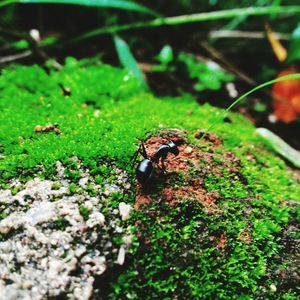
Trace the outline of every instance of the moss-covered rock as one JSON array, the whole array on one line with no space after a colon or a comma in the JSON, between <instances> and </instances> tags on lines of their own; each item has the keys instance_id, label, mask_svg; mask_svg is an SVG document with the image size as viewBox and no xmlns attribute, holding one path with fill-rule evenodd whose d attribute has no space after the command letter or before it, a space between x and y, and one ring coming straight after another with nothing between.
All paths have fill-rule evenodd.
<instances>
[{"instance_id":1,"label":"moss-covered rock","mask_svg":"<svg viewBox=\"0 0 300 300\"><path fill-rule=\"evenodd\" d=\"M102 64L91 66L69 59L62 71L46 71L37 66L25 67L12 67L3 71L0 80L0 192L0 248L15 253L15 258L0 253L0 266L6 260L11 268L0 274L0 288L6 291L5 297L65 297L75 299L99 298L120 299L296 299L299 255L297 248L299 212L297 207L300 196L299 172L290 170L285 163L264 146L249 122L239 115L229 114L230 121L217 126L203 138L200 130L208 128L223 111L208 105L200 106L188 95L177 98L158 99L142 91L134 79L124 71ZM135 183L134 168L130 160L138 148L140 139L144 140L149 156L159 145L171 140L178 141L180 153L175 159L171 154L166 161L166 175L156 169L150 184L144 188ZM48 238L65 232L70 235L66 242L58 241L39 256L18 256L13 245L22 246L19 242L25 236L36 251L40 242L32 231L43 233ZM36 268L42 278L59 261L61 270L55 268L56 277L62 276L66 281L43 284L36 278L28 284L28 275ZM32 221L41 205L49 206L49 212L36 221ZM52 267L37 267L41 259L48 259ZM128 220L121 207L129 208L135 206ZM36 183L45 184L46 192L37 189ZM19 214L21 218L14 225L14 220ZM77 230L83 230L81 240ZM30 226L26 227L26 220L31 221ZM77 217L72 224L72 216ZM38 286L40 294L35 294Z\"/></svg>"}]
</instances>

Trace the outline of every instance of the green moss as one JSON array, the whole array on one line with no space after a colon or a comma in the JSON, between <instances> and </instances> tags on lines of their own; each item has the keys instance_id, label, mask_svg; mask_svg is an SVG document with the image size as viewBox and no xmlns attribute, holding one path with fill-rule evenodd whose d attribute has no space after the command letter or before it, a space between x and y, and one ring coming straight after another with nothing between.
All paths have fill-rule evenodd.
<instances>
[{"instance_id":1,"label":"green moss","mask_svg":"<svg viewBox=\"0 0 300 300\"><path fill-rule=\"evenodd\" d=\"M19 191L19 188L17 187L15 187L11 189L11 193L12 195L16 195Z\"/></svg>"},{"instance_id":2,"label":"green moss","mask_svg":"<svg viewBox=\"0 0 300 300\"><path fill-rule=\"evenodd\" d=\"M220 157L216 156L214 157L213 158L214 162L219 163L223 162L222 161L222 159Z\"/></svg>"},{"instance_id":3,"label":"green moss","mask_svg":"<svg viewBox=\"0 0 300 300\"><path fill-rule=\"evenodd\" d=\"M85 68L73 63L63 68L60 72L47 73L37 66L27 67L13 67L3 71L0 80L1 99L0 104L1 113L0 120L0 142L4 156L1 160L0 169L0 176L2 183L11 178L23 174L42 163L45 171L49 170L50 176L54 163L58 160L68 164L68 159L76 154L88 166L99 167L93 163L108 158L115 159L119 165L127 166L130 158L136 149L137 139L144 138L146 134L157 131L161 127L179 127L187 129L195 129L208 127L220 111L207 105L201 107L188 96L176 99L170 98L159 100L139 90L137 83L126 72L104 65ZM50 124L58 124L63 133L59 135L53 133L36 133L34 129L36 125L44 126ZM58 82L71 88L71 97L63 97ZM252 126L242 118L243 130L247 135L252 134ZM78 178L78 174L74 168L66 171L74 183ZM100 108L99 112L92 106L84 105L92 99ZM235 144L240 142L248 139L241 131L237 142L235 137ZM230 129L227 139L232 143L232 135ZM230 126L225 124L226 130L236 126L234 122ZM189 110L193 110L193 115L186 115ZM105 175L105 170L98 170ZM219 132L225 131L219 128ZM233 117L234 120L240 117Z\"/></svg>"},{"instance_id":4,"label":"green moss","mask_svg":"<svg viewBox=\"0 0 300 300\"><path fill-rule=\"evenodd\" d=\"M81 177L80 175L80 171L76 170L74 170L66 169L65 172L65 176L74 183L77 183Z\"/></svg>"},{"instance_id":5,"label":"green moss","mask_svg":"<svg viewBox=\"0 0 300 300\"><path fill-rule=\"evenodd\" d=\"M58 183L53 183L51 187L51 189L55 190L59 190L60 189L62 185L61 184L57 182Z\"/></svg>"},{"instance_id":6,"label":"green moss","mask_svg":"<svg viewBox=\"0 0 300 300\"><path fill-rule=\"evenodd\" d=\"M80 215L82 216L85 221L87 221L89 217L90 213L90 209L86 207L83 205L82 204L79 208Z\"/></svg>"},{"instance_id":7,"label":"green moss","mask_svg":"<svg viewBox=\"0 0 300 300\"><path fill-rule=\"evenodd\" d=\"M91 197L95 197L97 194L97 190L92 186L94 185L89 184L87 185L86 185L85 189Z\"/></svg>"},{"instance_id":8,"label":"green moss","mask_svg":"<svg viewBox=\"0 0 300 300\"><path fill-rule=\"evenodd\" d=\"M217 148L211 143L194 138L194 130L207 128L222 111L207 105L199 106L188 94L178 98L159 99L140 90L136 81L124 71L105 65L84 66L79 62L69 59L67 64L61 71L48 74L38 66L26 67L13 67L3 71L0 80L0 152L0 185L6 188L10 178L19 177L23 182L39 174L45 178L55 178L55 164L59 159L66 168L65 175L70 181L69 190L71 194L78 192L80 175L77 162L72 157L77 156L98 184L115 183L117 177L112 167L107 166L111 162L133 173L130 159L137 149L138 140L165 128L180 128L188 131L188 140L210 155L199 158L199 167L191 170L189 177L194 178L200 177L203 188L209 192L218 194L217 206L221 213L209 215L200 203L186 200L171 207L162 201L154 201L144 210L135 211L131 220L134 230L134 242L126 256L127 264L122 273L114 273L111 280L111 289L103 291L103 295L110 293L109 299L125 299L129 294L132 299L288 299L294 299L295 289L287 285L278 274L278 269L293 265L291 260L280 261L286 251L285 240L296 236L291 234L291 226L299 221L299 213L287 200L298 200L300 192L299 185L291 179L291 175L284 162L263 146L254 132L253 126L240 115L230 114L231 123L225 123L214 128L214 133L222 137L224 144ZM133 195L126 196L116 193L107 198L111 205L103 205L101 211L108 220L112 209L116 209L121 201L133 202ZM35 133L34 126L58 123L63 134L47 133ZM189 183L181 172L172 177L172 186L179 189ZM240 159L232 167L224 155L229 151L233 153ZM89 217L90 211L83 203L80 207L80 213L86 221ZM58 83L70 88L71 96L64 97ZM64 219L58 219L55 225L62 230L68 225ZM98 193L88 184L85 189L93 197ZM217 247L222 237L227 238L224 248ZM275 293L269 288L274 283L279 289ZM212 167L209 171L203 172L208 164ZM121 240L117 239L113 243L120 244ZM60 188L54 184L53 189Z\"/></svg>"},{"instance_id":9,"label":"green moss","mask_svg":"<svg viewBox=\"0 0 300 300\"><path fill-rule=\"evenodd\" d=\"M134 232L136 239L136 247L133 251L133 262L126 266L126 270L116 281L112 286L110 297L114 299L118 299L130 294L132 299L258 299L262 297L266 299L295 299L296 289L286 286L283 279L276 275L279 269L285 270L292 267L281 260L286 250L283 242L287 239L285 229L293 228L296 221L294 209L277 200L285 193L292 193L298 190L296 184L292 187L283 186L277 187L277 196L272 197L273 190L267 186L259 193L254 192L256 186L247 184L245 180L252 180L254 175L245 178L229 173L223 164L222 174L208 174L203 177L205 189L212 192L217 191L219 195L218 202L219 214L207 214L201 204L195 201L185 201L171 206L162 201L157 201L134 213L133 219L138 225ZM270 287L273 283L277 287L278 292L273 292ZM276 256L278 260L276 267L273 262ZM288 252L287 256L292 256L292 252ZM286 258L290 263L292 258ZM244 170L242 166L238 170Z\"/></svg>"},{"instance_id":10,"label":"green moss","mask_svg":"<svg viewBox=\"0 0 300 300\"><path fill-rule=\"evenodd\" d=\"M95 178L95 182L100 185L104 183L104 177L103 177L99 175L98 174Z\"/></svg>"},{"instance_id":11,"label":"green moss","mask_svg":"<svg viewBox=\"0 0 300 300\"><path fill-rule=\"evenodd\" d=\"M8 215L6 214L8 213L2 212L0 214L0 221L6 218L7 218Z\"/></svg>"},{"instance_id":12,"label":"green moss","mask_svg":"<svg viewBox=\"0 0 300 300\"><path fill-rule=\"evenodd\" d=\"M75 183L71 183L69 186L69 190L70 194L75 194L77 191L77 187Z\"/></svg>"},{"instance_id":13,"label":"green moss","mask_svg":"<svg viewBox=\"0 0 300 300\"><path fill-rule=\"evenodd\" d=\"M70 225L68 221L69 220L64 219L66 218L60 217L55 221L53 223L53 227L59 230L64 231L66 227Z\"/></svg>"},{"instance_id":14,"label":"green moss","mask_svg":"<svg viewBox=\"0 0 300 300\"><path fill-rule=\"evenodd\" d=\"M173 188L177 188L182 186L186 184L186 180L185 175L179 172L172 174L172 178L170 180L170 184Z\"/></svg>"}]
</instances>

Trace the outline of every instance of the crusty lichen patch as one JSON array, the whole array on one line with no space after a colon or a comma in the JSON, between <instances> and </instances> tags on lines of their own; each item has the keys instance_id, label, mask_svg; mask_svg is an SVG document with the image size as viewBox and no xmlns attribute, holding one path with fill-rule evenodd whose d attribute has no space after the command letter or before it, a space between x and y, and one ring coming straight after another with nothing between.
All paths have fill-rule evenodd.
<instances>
[{"instance_id":1,"label":"crusty lichen patch","mask_svg":"<svg viewBox=\"0 0 300 300\"><path fill-rule=\"evenodd\" d=\"M114 264L123 264L126 252L131 242L131 235L127 221L132 206L121 201L124 193L131 189L126 173L115 167L113 169L116 177L114 181L109 183L108 178L104 178L102 184L97 184L87 169L82 166L79 160L75 159L79 178L75 191L70 190L71 182L65 175L66 168L57 161L57 177L55 181L36 178L24 184L16 180L10 181L10 189L0 190L0 206L3 218L0 222L0 300L17 299L43 299L64 296L70 299L90 299L95 293L94 280Z\"/></svg>"}]
</instances>

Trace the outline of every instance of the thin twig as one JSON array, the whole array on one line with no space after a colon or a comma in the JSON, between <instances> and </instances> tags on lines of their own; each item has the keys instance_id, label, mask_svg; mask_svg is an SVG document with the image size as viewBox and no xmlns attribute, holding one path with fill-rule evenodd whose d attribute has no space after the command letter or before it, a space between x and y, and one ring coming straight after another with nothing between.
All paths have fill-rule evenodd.
<instances>
[{"instance_id":1,"label":"thin twig","mask_svg":"<svg viewBox=\"0 0 300 300\"><path fill-rule=\"evenodd\" d=\"M0 64L3 64L15 61L24 58L31 56L31 55L36 56L44 62L50 58L47 54L42 48L42 47L39 42L40 41L35 40L30 34L28 34L14 30L9 30L2 27L0 27L0 33L1 35L16 39L22 40L23 39L27 41L29 45L29 49L23 52L9 55L2 57L0 57ZM62 64L61 66L56 60L53 65L54 68L58 69L58 70L62 68Z\"/></svg>"},{"instance_id":2,"label":"thin twig","mask_svg":"<svg viewBox=\"0 0 300 300\"><path fill-rule=\"evenodd\" d=\"M25 40L28 42L29 48L28 46L29 49L21 53L14 54L10 55L0 58L0 63L5 63L10 62L27 57L31 55L36 56L44 62L50 58L44 50L39 41L37 41L34 37L27 33L20 32L15 30L11 30L1 27L0 28L0 33L1 35L20 40ZM53 66L56 68L61 68L60 64L57 63Z\"/></svg>"},{"instance_id":3,"label":"thin twig","mask_svg":"<svg viewBox=\"0 0 300 300\"><path fill-rule=\"evenodd\" d=\"M27 39L28 37L28 35L27 35L22 32L14 30L7 29L0 26L0 34L7 37L18 39Z\"/></svg>"},{"instance_id":4,"label":"thin twig","mask_svg":"<svg viewBox=\"0 0 300 300\"><path fill-rule=\"evenodd\" d=\"M264 32L243 31L238 30L214 30L209 32L209 38L215 39L226 38L237 38L256 39L265 39L266 37L266 33ZM290 34L278 33L274 33L274 35L277 39L282 40L290 40L291 35Z\"/></svg>"},{"instance_id":5,"label":"thin twig","mask_svg":"<svg viewBox=\"0 0 300 300\"><path fill-rule=\"evenodd\" d=\"M251 86L256 86L257 84L253 79L242 71L237 68L239 67L236 66L226 58L225 58L223 54L210 45L206 42L201 42L201 46L207 51L209 52L211 56L222 64L223 64L224 67L232 73L234 74L242 80L249 84Z\"/></svg>"},{"instance_id":6,"label":"thin twig","mask_svg":"<svg viewBox=\"0 0 300 300\"><path fill-rule=\"evenodd\" d=\"M31 50L27 50L25 51L20 53L9 55L4 57L0 57L0 64L2 64L18 60L29 56L32 55L32 51Z\"/></svg>"}]
</instances>

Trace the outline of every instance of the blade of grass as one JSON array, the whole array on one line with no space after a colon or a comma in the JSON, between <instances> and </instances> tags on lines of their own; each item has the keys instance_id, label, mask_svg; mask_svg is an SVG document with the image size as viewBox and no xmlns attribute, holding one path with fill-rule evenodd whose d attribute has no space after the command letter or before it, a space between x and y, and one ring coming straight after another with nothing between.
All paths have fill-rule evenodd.
<instances>
[{"instance_id":1,"label":"blade of grass","mask_svg":"<svg viewBox=\"0 0 300 300\"><path fill-rule=\"evenodd\" d=\"M137 62L134 57L127 43L117 35L114 35L113 40L114 38L114 43L116 48L119 59L124 68L128 70L132 75L136 77L140 84L143 88L148 89L148 87L143 75L143 74L140 69Z\"/></svg>"},{"instance_id":2,"label":"blade of grass","mask_svg":"<svg viewBox=\"0 0 300 300\"><path fill-rule=\"evenodd\" d=\"M98 7L114 8L126 10L137 11L143 13L152 14L150 15L158 16L158 14L152 10L144 6L134 2L125 0L7 0L0 4L0 7L3 6L13 3L17 3L32 4L37 3L60 4L65 4L78 5Z\"/></svg>"},{"instance_id":3,"label":"blade of grass","mask_svg":"<svg viewBox=\"0 0 300 300\"><path fill-rule=\"evenodd\" d=\"M234 18L240 16L255 16L262 15L283 14L300 14L300 5L293 6L282 6L256 7L240 8L227 10L223 10L210 12L200 13L163 18L157 18L149 21L143 22L137 22L128 24L111 26L103 28L99 28L81 35L68 42L70 43L75 42L101 35L115 33L129 30L134 29L146 28L151 27L158 27L166 25L178 25L187 23L198 22L202 22L225 19L229 19Z\"/></svg>"},{"instance_id":4,"label":"blade of grass","mask_svg":"<svg viewBox=\"0 0 300 300\"><path fill-rule=\"evenodd\" d=\"M206 132L208 132L214 127L218 124L222 122L228 111L230 110L239 103L243 100L249 95L260 89L273 84L281 81L288 80L300 79L300 73L294 73L296 74L292 74L280 77L266 82L259 85L247 92L241 96L236 100L229 106L224 110L223 114L212 123L209 127ZM203 138L207 135L205 134L201 137Z\"/></svg>"},{"instance_id":5,"label":"blade of grass","mask_svg":"<svg viewBox=\"0 0 300 300\"><path fill-rule=\"evenodd\" d=\"M0 7L6 6L10 4L16 3L19 1L17 0L5 0L0 3Z\"/></svg>"}]
</instances>

